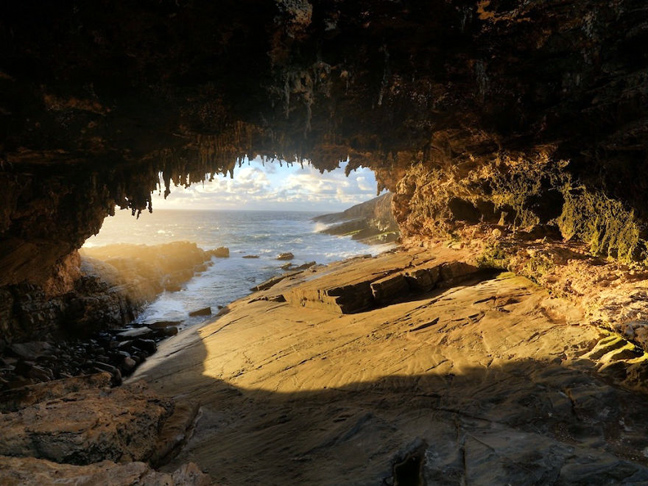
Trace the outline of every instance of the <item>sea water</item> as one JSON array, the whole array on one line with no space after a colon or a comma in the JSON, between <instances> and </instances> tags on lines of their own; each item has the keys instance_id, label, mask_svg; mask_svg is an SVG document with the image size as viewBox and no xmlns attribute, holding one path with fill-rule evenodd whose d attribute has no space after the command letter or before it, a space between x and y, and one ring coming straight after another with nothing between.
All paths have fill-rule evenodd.
<instances>
[{"instance_id":1,"label":"sea water","mask_svg":"<svg viewBox=\"0 0 648 486\"><path fill-rule=\"evenodd\" d=\"M311 221L317 212L156 210L151 214L142 214L138 220L125 211L118 212L115 217L107 217L99 234L86 242L85 246L92 247L123 243L155 245L175 241L191 241L206 250L224 246L230 249L230 258L212 258L213 264L205 271L196 275L177 292L164 292L138 316L138 322L147 323L164 320L183 321L185 326L204 321L205 317L189 318L187 313L210 306L215 313L218 308L249 294L252 287L276 275L285 273L280 267L287 262L275 259L280 253L291 252L296 257L290 262L297 266L312 261L322 264L364 254L376 254L386 250L386 246L366 246L347 237L339 237L318 233L322 226ZM251 260L243 256L259 256Z\"/></svg>"}]
</instances>

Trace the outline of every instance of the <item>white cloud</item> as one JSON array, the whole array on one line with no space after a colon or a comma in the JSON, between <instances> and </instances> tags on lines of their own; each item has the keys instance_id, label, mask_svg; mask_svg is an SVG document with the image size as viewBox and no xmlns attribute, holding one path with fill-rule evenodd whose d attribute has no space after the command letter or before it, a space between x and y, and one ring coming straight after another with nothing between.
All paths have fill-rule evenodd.
<instances>
[{"instance_id":1,"label":"white cloud","mask_svg":"<svg viewBox=\"0 0 648 486\"><path fill-rule=\"evenodd\" d=\"M160 197L154 198L153 206L157 208L196 209L251 209L338 211L375 197L376 183L372 172L366 168L352 172L347 178L344 173L344 166L334 171L322 173L308 164L302 168L298 163L290 166L284 163L254 160L235 170L233 179L223 176L216 176L212 182L199 183L188 188L180 187L171 188L171 195L165 200Z\"/></svg>"}]
</instances>

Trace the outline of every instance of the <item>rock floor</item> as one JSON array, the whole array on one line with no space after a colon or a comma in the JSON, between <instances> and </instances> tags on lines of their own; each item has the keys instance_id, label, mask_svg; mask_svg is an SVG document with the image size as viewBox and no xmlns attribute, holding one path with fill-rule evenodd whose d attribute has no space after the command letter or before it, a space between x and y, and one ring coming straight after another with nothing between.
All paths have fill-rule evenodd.
<instances>
[{"instance_id":1,"label":"rock floor","mask_svg":"<svg viewBox=\"0 0 648 486\"><path fill-rule=\"evenodd\" d=\"M622 339L585 322L581 310L568 302L552 297L529 280L506 273L493 276L471 274L425 293L406 293L394 302L351 314L333 312L330 307L285 302L281 297L315 289L343 288L359 261L351 261L292 276L266 290L231 304L217 319L199 329L190 329L163 343L156 355L141 366L131 380L145 379L161 395L199 400L203 413L192 439L178 457L166 467L169 472L186 462L195 462L219 484L426 485L586 485L648 484L648 406L643 392L645 361L643 353ZM468 259L461 251L441 250L430 253L393 253L362 261L362 272L378 279L434 262L449 263Z\"/></svg>"}]
</instances>

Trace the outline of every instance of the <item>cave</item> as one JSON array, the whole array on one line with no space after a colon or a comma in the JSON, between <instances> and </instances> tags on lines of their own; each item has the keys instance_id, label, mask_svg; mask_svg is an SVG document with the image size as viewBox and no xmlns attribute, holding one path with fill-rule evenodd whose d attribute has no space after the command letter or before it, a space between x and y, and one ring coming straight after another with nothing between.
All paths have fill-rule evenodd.
<instances>
[{"instance_id":1,"label":"cave","mask_svg":"<svg viewBox=\"0 0 648 486\"><path fill-rule=\"evenodd\" d=\"M81 280L79 250L90 236L98 234L104 220L124 208L133 218L154 210L151 193L167 193L221 174L235 174L242 161L255 158L311 165L324 174L348 160L346 171L367 167L375 174L379 191L387 190L407 257L386 256L376 268L366 262L339 275L356 275L344 284L293 289L287 279L250 304L339 310L339 291L366 314L406 304L468 282L480 293L473 302L479 309L462 319L474 325L491 303L499 313L531 298L517 295L502 271L567 301L595 331L584 331L565 354L572 372L589 376L573 353L594 360L606 383L621 382L604 402L616 419L640 425L640 398L646 389L643 352L648 349L648 6L640 0L203 0L75 1L9 0L0 6L0 351L41 337L54 336L73 319L73 332L83 334L87 319L72 317L68 305ZM577 430L566 422L545 424L559 443L552 445L543 433L516 424L516 432L543 436L524 461L499 443L491 447L481 428L479 441L457 425L459 453L488 455L480 446L512 456L509 473L491 477L484 469L475 477L430 445L415 465L429 484L461 484L461 478L478 477L477 484L499 484L501 478L526 478L524 484L599 484L572 463L561 470L550 449L562 451L570 441L610 441L615 433L601 417L591 418L598 432ZM638 437L627 438L631 452L599 446L596 463L607 465L597 481L648 481ZM565 397L579 420L594 412L586 392L574 385L564 385L560 396L548 394L558 417ZM369 385L341 382L336 389L299 391L305 403L326 400L340 404L345 393L372 394ZM337 444L378 426L377 409L357 419L350 432L321 443ZM311 470L292 477L263 463L264 471L282 475L284 484L329 484ZM483 379L480 366L464 367L462 372L444 370L444 383ZM385 479L411 444L400 444L383 457ZM571 312L557 304L546 305L546 319L572 324ZM284 423L278 399L268 389L258 393L265 404L272 404L273 423ZM237 404L246 386L219 384L227 401ZM396 376L371 376L374 387L399 390ZM432 332L437 324L430 315L414 322L410 332ZM491 280L511 291L510 300L486 295ZM443 399L427 375L419 378L431 401ZM424 439L434 445L452 432L441 426ZM540 374L530 361L519 361L540 388ZM160 402L156 417L174 416L172 404ZM60 460L82 468L103 458ZM516 364L500 362L498 371L515 376ZM429 250L448 260L444 264L415 252ZM208 362L216 345L202 347L198 354ZM381 281L358 277L363 272L381 273ZM208 378L186 382L197 390ZM123 315L104 325L123 326ZM474 268L496 276L485 281ZM118 462L139 456L103 457ZM149 461L153 468L165 463L161 458ZM295 461L310 461L302 450ZM92 300L98 313L106 303ZM397 410L386 397L386 410Z\"/></svg>"}]
</instances>

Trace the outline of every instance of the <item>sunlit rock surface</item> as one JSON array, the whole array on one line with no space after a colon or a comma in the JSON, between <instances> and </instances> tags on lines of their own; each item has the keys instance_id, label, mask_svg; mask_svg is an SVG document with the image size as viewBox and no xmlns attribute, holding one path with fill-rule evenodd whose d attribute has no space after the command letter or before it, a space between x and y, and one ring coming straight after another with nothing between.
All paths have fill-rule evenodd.
<instances>
[{"instance_id":1,"label":"sunlit rock surface","mask_svg":"<svg viewBox=\"0 0 648 486\"><path fill-rule=\"evenodd\" d=\"M195 435L175 461L195 461L218 481L233 484L419 484L452 485L536 484L575 485L638 484L648 481L645 399L629 388L645 389L644 353L629 343L588 323L583 311L566 300L555 298L529 280L506 273L472 278L426 292L410 290L397 303L377 304L361 313L343 314L326 309L283 302L275 296L296 292L304 286L326 288L338 277L343 284L354 267L373 265L375 273L405 265L413 272L430 264L476 264L472 250L439 247L346 262L294 275L229 306L227 312L199 330L188 330L165 343L156 357L140 368L135 379L144 378L160 393L169 396L188 396L201 402L204 411Z\"/></svg>"}]
</instances>

